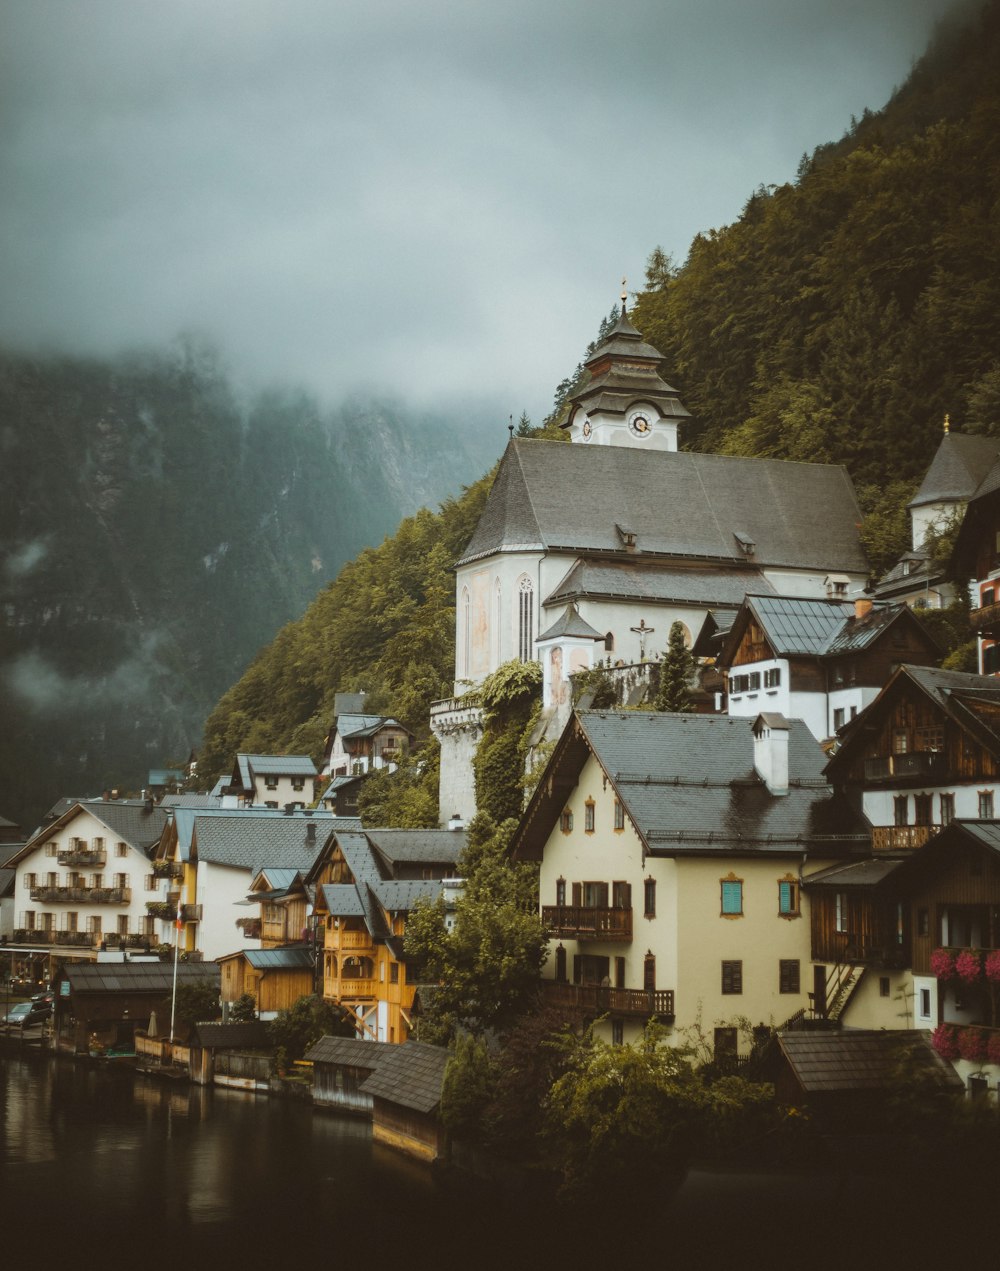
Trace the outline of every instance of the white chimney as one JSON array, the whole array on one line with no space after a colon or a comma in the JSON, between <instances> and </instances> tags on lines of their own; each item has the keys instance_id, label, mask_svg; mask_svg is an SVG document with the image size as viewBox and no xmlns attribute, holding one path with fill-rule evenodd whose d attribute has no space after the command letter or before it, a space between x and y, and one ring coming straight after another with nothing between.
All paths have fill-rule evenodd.
<instances>
[{"instance_id":1,"label":"white chimney","mask_svg":"<svg viewBox=\"0 0 1000 1271\"><path fill-rule=\"evenodd\" d=\"M776 796L787 795L789 788L789 723L781 713L764 712L757 717L752 726L755 740L754 751L754 764L756 770L771 794Z\"/></svg>"}]
</instances>

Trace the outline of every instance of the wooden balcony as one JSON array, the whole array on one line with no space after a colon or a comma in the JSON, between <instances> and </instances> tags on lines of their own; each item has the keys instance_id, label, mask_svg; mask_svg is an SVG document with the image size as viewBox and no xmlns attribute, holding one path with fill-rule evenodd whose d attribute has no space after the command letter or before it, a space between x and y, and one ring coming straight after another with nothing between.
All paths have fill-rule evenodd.
<instances>
[{"instance_id":1,"label":"wooden balcony","mask_svg":"<svg viewBox=\"0 0 1000 1271\"><path fill-rule=\"evenodd\" d=\"M583 940L632 941L632 908L565 906L542 906L542 921L550 937L567 938Z\"/></svg>"},{"instance_id":2,"label":"wooden balcony","mask_svg":"<svg viewBox=\"0 0 1000 1271\"><path fill-rule=\"evenodd\" d=\"M107 856L106 849L102 848L94 849L81 844L74 844L67 848L60 848L57 852L57 860L60 865L71 866L103 868L106 864Z\"/></svg>"},{"instance_id":3,"label":"wooden balcony","mask_svg":"<svg viewBox=\"0 0 1000 1271\"><path fill-rule=\"evenodd\" d=\"M374 955L374 945L370 932L347 931L334 929L325 931L324 948L331 951L354 952L359 952Z\"/></svg>"},{"instance_id":4,"label":"wooden balcony","mask_svg":"<svg viewBox=\"0 0 1000 1271\"><path fill-rule=\"evenodd\" d=\"M203 914L203 906L200 904L182 904L180 913L181 921L189 923L201 921Z\"/></svg>"},{"instance_id":5,"label":"wooden balcony","mask_svg":"<svg viewBox=\"0 0 1000 1271\"><path fill-rule=\"evenodd\" d=\"M970 625L977 633L987 636L994 636L1000 633L1000 604L990 604L970 611L969 616Z\"/></svg>"},{"instance_id":6,"label":"wooden balcony","mask_svg":"<svg viewBox=\"0 0 1000 1271\"><path fill-rule=\"evenodd\" d=\"M908 753L871 757L864 759L864 779L869 782L886 782L912 779L921 780L934 779L939 780L945 777L948 771L948 761L946 753L935 751L917 751Z\"/></svg>"},{"instance_id":7,"label":"wooden balcony","mask_svg":"<svg viewBox=\"0 0 1000 1271\"><path fill-rule=\"evenodd\" d=\"M376 980L372 978L362 978L342 977L338 979L325 980L324 994L343 1002L374 999L376 995Z\"/></svg>"},{"instance_id":8,"label":"wooden balcony","mask_svg":"<svg viewBox=\"0 0 1000 1271\"><path fill-rule=\"evenodd\" d=\"M83 886L63 887L39 886L30 889L31 900L53 903L103 904L126 904L131 902L131 888L92 888Z\"/></svg>"},{"instance_id":9,"label":"wooden balcony","mask_svg":"<svg viewBox=\"0 0 1000 1271\"><path fill-rule=\"evenodd\" d=\"M238 929L246 939L261 939L262 921L259 917L245 917L236 920L236 925Z\"/></svg>"},{"instance_id":10,"label":"wooden balcony","mask_svg":"<svg viewBox=\"0 0 1000 1271\"><path fill-rule=\"evenodd\" d=\"M153 862L152 871L155 877L162 878L182 879L184 872L183 862L170 860L158 860Z\"/></svg>"},{"instance_id":11,"label":"wooden balcony","mask_svg":"<svg viewBox=\"0 0 1000 1271\"><path fill-rule=\"evenodd\" d=\"M101 941L101 933L93 933L85 931L56 931L50 933L50 943L59 946L90 947Z\"/></svg>"},{"instance_id":12,"label":"wooden balcony","mask_svg":"<svg viewBox=\"0 0 1000 1271\"><path fill-rule=\"evenodd\" d=\"M577 1009L588 1015L609 1014L643 1020L654 1017L666 1022L672 1022L675 1014L673 990L643 990L616 988L598 985L577 985L544 979L541 983L546 1001L552 1005Z\"/></svg>"},{"instance_id":13,"label":"wooden balcony","mask_svg":"<svg viewBox=\"0 0 1000 1271\"><path fill-rule=\"evenodd\" d=\"M910 825L906 826L872 826L872 844L874 852L912 850L922 847L942 829L941 825Z\"/></svg>"}]
</instances>

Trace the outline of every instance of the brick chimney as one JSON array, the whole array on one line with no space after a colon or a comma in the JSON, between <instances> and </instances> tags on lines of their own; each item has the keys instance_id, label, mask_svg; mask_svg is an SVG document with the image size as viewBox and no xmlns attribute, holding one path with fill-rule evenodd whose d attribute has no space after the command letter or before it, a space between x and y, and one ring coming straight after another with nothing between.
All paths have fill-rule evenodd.
<instances>
[{"instance_id":1,"label":"brick chimney","mask_svg":"<svg viewBox=\"0 0 1000 1271\"><path fill-rule=\"evenodd\" d=\"M859 596L854 600L855 619L860 620L868 616L873 607L873 602L871 598L866 596Z\"/></svg>"}]
</instances>

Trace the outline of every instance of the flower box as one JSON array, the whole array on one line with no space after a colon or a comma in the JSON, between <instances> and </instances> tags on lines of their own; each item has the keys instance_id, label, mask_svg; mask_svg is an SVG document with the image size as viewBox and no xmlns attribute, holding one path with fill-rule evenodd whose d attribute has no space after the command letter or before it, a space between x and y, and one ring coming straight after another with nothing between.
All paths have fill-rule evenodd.
<instances>
[{"instance_id":1,"label":"flower box","mask_svg":"<svg viewBox=\"0 0 1000 1271\"><path fill-rule=\"evenodd\" d=\"M949 1060L960 1058L960 1053L958 1037L959 1031L955 1025L942 1023L934 1030L931 1040L933 1047L942 1058Z\"/></svg>"},{"instance_id":2,"label":"flower box","mask_svg":"<svg viewBox=\"0 0 1000 1271\"><path fill-rule=\"evenodd\" d=\"M985 973L987 980L993 983L1000 983L1000 950L993 950L986 956L984 966Z\"/></svg>"},{"instance_id":3,"label":"flower box","mask_svg":"<svg viewBox=\"0 0 1000 1271\"><path fill-rule=\"evenodd\" d=\"M930 962L931 973L939 980L949 980L955 977L955 958L948 950L940 948L934 950L931 955Z\"/></svg>"},{"instance_id":4,"label":"flower box","mask_svg":"<svg viewBox=\"0 0 1000 1271\"><path fill-rule=\"evenodd\" d=\"M971 984L982 978L982 957L978 951L963 949L957 956L955 960L955 972L958 978L965 984Z\"/></svg>"},{"instance_id":5,"label":"flower box","mask_svg":"<svg viewBox=\"0 0 1000 1271\"><path fill-rule=\"evenodd\" d=\"M982 1028L970 1027L961 1030L958 1036L958 1049L960 1057L971 1062L982 1063L986 1061L988 1053L988 1042L986 1033Z\"/></svg>"}]
</instances>

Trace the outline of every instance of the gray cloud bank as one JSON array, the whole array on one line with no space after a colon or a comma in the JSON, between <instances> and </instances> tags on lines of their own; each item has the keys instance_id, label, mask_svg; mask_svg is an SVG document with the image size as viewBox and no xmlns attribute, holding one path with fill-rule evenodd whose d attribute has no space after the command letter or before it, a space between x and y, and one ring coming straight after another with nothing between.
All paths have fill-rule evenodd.
<instances>
[{"instance_id":1,"label":"gray cloud bank","mask_svg":"<svg viewBox=\"0 0 1000 1271\"><path fill-rule=\"evenodd\" d=\"M614 300L623 271L638 285L647 253L658 243L682 260L695 233L733 220L755 185L792 179L800 154L842 134L853 115L882 104L922 50L949 0L559 0L507 0L502 6L455 0L370 0L363 5L327 0L0 0L0 343L102 353L140 342L162 343L189 326L211 331L239 368L261 378L298 380L329 397L372 385L417 403L484 395L540 416Z\"/></svg>"}]
</instances>

